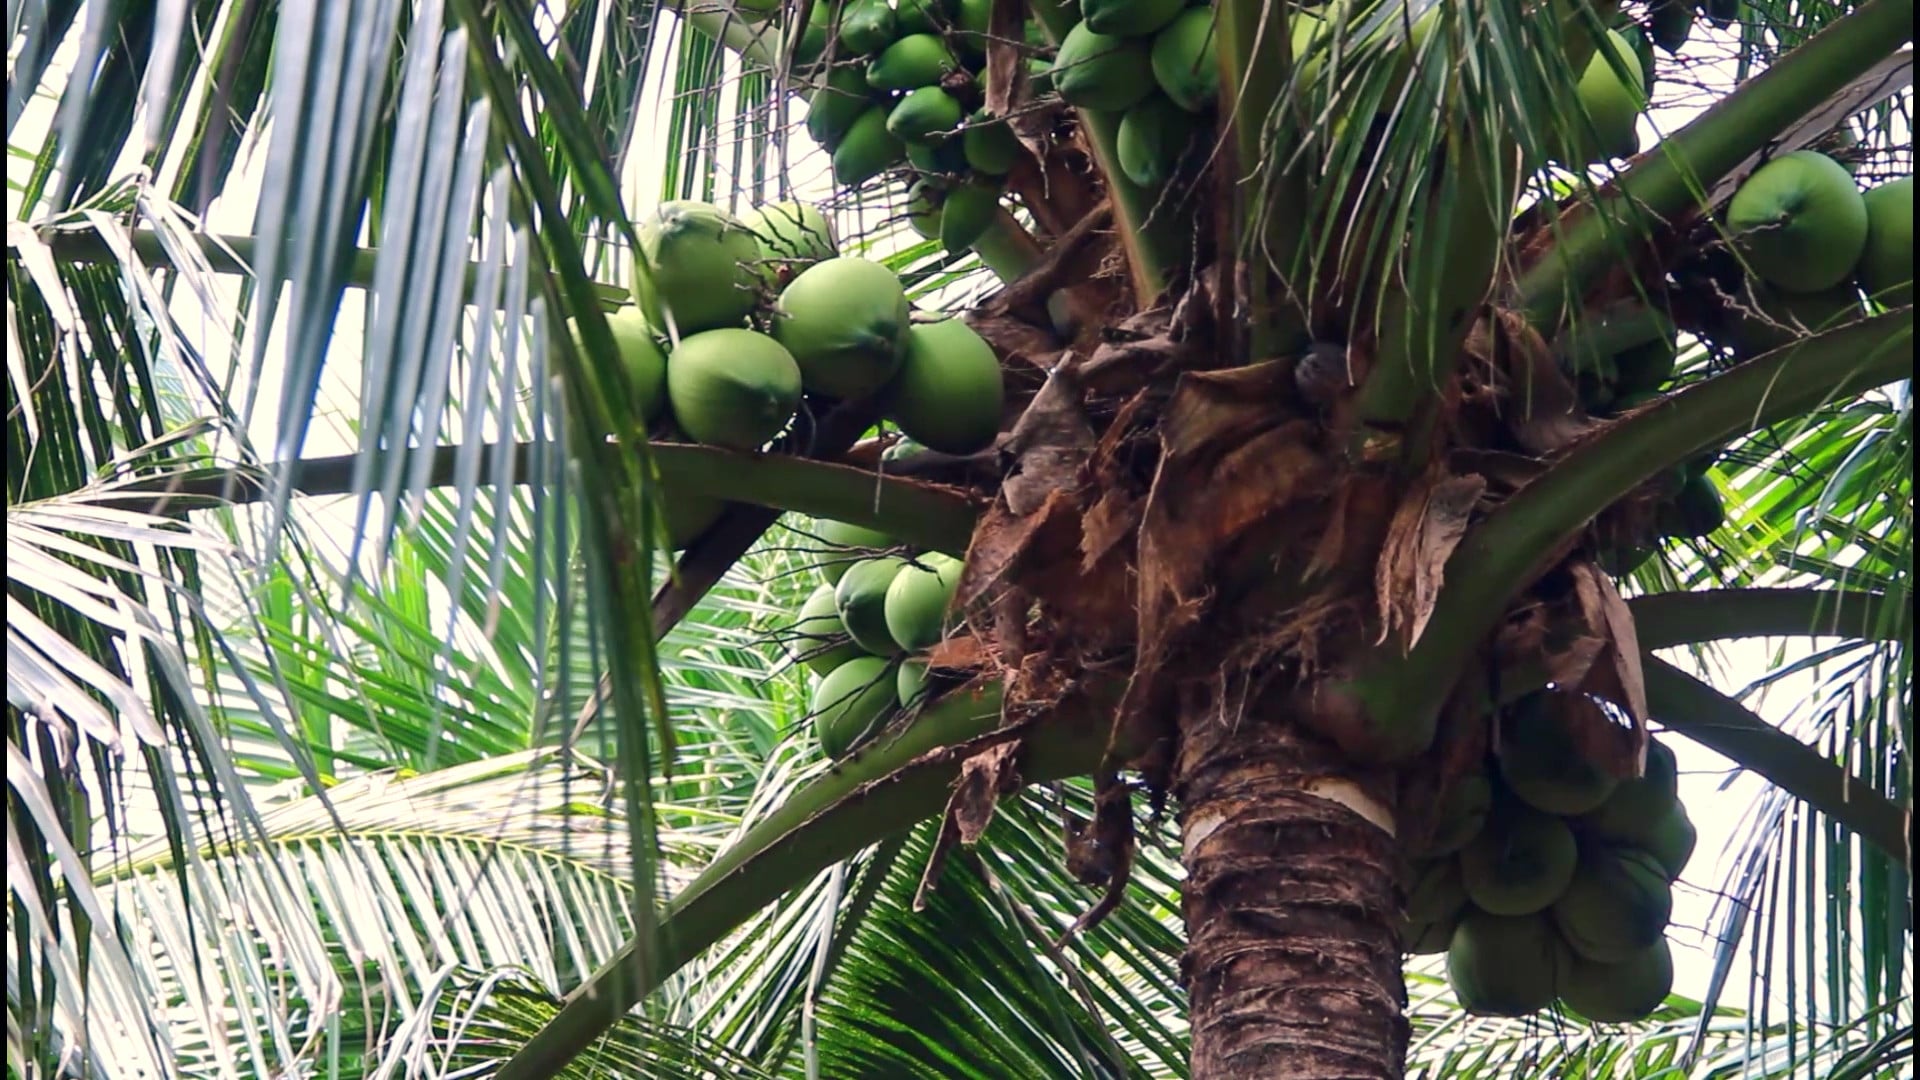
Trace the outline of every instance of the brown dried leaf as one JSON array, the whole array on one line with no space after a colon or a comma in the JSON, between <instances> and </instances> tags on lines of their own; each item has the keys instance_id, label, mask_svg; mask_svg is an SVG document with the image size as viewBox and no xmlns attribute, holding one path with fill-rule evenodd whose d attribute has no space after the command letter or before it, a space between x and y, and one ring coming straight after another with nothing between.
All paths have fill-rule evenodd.
<instances>
[{"instance_id":1,"label":"brown dried leaf","mask_svg":"<svg viewBox=\"0 0 1920 1080\"><path fill-rule=\"evenodd\" d=\"M1541 456L1563 449L1600 425L1582 410L1574 385L1562 374L1547 344L1520 314L1499 309L1491 341L1474 341L1473 348L1487 348L1502 372L1511 433L1524 449Z\"/></svg>"},{"instance_id":2,"label":"brown dried leaf","mask_svg":"<svg viewBox=\"0 0 1920 1080\"><path fill-rule=\"evenodd\" d=\"M1031 514L1057 492L1080 488L1084 469L1097 440L1082 407L1080 382L1066 365L1053 369L1044 385L1010 432L1006 447L1015 455L1015 469L1002 486L1002 495L1011 513L1019 518Z\"/></svg>"},{"instance_id":3,"label":"brown dried leaf","mask_svg":"<svg viewBox=\"0 0 1920 1080\"><path fill-rule=\"evenodd\" d=\"M1380 623L1377 645L1396 635L1403 648L1410 648L1418 641L1431 614L1444 577L1445 565L1466 531L1472 513L1487 485L1479 475L1450 476L1442 468L1430 471L1404 497L1392 521L1376 566L1375 585Z\"/></svg>"},{"instance_id":4,"label":"brown dried leaf","mask_svg":"<svg viewBox=\"0 0 1920 1080\"><path fill-rule=\"evenodd\" d=\"M943 824L916 891L912 906L916 912L924 910L926 900L955 841L972 846L990 823L999 797L1019 789L1018 757L1021 743L1010 740L997 743L966 759L962 764L946 809Z\"/></svg>"},{"instance_id":5,"label":"brown dried leaf","mask_svg":"<svg viewBox=\"0 0 1920 1080\"><path fill-rule=\"evenodd\" d=\"M1644 754L1647 707L1637 632L1631 612L1610 578L1589 561L1579 560L1570 565L1582 616L1588 627L1607 642L1609 664L1590 673L1582 688L1613 701L1629 712L1641 737L1636 752Z\"/></svg>"}]
</instances>

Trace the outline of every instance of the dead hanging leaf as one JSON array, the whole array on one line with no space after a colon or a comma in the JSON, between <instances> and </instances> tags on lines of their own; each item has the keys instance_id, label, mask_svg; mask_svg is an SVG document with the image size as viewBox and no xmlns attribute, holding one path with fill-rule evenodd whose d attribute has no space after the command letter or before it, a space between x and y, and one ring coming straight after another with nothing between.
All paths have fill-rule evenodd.
<instances>
[{"instance_id":1,"label":"dead hanging leaf","mask_svg":"<svg viewBox=\"0 0 1920 1080\"><path fill-rule=\"evenodd\" d=\"M1572 383L1562 374L1543 338L1517 313L1497 308L1491 328L1481 322L1469 336L1468 351L1491 359L1500 373L1504 406L1508 416L1508 427L1516 441L1529 452L1541 456L1567 447L1597 427L1597 422L1586 416Z\"/></svg>"},{"instance_id":2,"label":"dead hanging leaf","mask_svg":"<svg viewBox=\"0 0 1920 1080\"><path fill-rule=\"evenodd\" d=\"M1006 446L1015 458L1014 470L1002 486L1002 496L1011 514L1023 518L1043 505L1054 492L1076 490L1083 482L1083 471L1097 440L1081 404L1081 385L1067 364L1052 369L1045 384L1010 431Z\"/></svg>"},{"instance_id":3,"label":"dead hanging leaf","mask_svg":"<svg viewBox=\"0 0 1920 1080\"><path fill-rule=\"evenodd\" d=\"M915 893L912 906L915 912L924 910L926 900L954 843L974 844L991 821L999 797L1019 789L1018 756L1022 745L1016 741L1003 741L965 759L946 809L942 827Z\"/></svg>"},{"instance_id":4,"label":"dead hanging leaf","mask_svg":"<svg viewBox=\"0 0 1920 1080\"><path fill-rule=\"evenodd\" d=\"M1380 623L1376 645L1396 636L1403 650L1411 648L1421 637L1444 579L1445 565L1464 535L1473 512L1487 485L1479 475L1451 476L1442 467L1428 471L1404 497L1390 525L1376 566L1375 587Z\"/></svg>"},{"instance_id":5,"label":"dead hanging leaf","mask_svg":"<svg viewBox=\"0 0 1920 1080\"><path fill-rule=\"evenodd\" d=\"M1643 771L1647 735L1645 725L1636 721L1624 726L1594 697L1584 693L1557 692L1549 694L1553 717L1558 721L1573 752L1612 776L1623 778L1638 775Z\"/></svg>"},{"instance_id":6,"label":"dead hanging leaf","mask_svg":"<svg viewBox=\"0 0 1920 1080\"><path fill-rule=\"evenodd\" d=\"M1604 666L1597 664L1581 685L1582 689L1615 702L1629 714L1641 736L1638 753L1644 755L1646 718L1648 714L1637 632L1631 612L1610 578L1590 562L1578 559L1570 567L1582 616L1590 632L1607 643ZM1636 763L1636 770L1645 763L1641 760Z\"/></svg>"}]
</instances>

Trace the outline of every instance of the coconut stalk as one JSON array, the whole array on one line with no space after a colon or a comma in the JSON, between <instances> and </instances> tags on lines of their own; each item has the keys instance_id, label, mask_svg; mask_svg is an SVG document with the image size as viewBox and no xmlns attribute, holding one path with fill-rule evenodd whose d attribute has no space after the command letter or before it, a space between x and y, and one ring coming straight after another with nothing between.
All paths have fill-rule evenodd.
<instances>
[{"instance_id":1,"label":"coconut stalk","mask_svg":"<svg viewBox=\"0 0 1920 1080\"><path fill-rule=\"evenodd\" d=\"M1267 146L1270 110L1280 108L1292 67L1288 14L1298 5L1257 0L1220 0L1216 8L1216 49L1220 70L1220 110L1232 150L1215 164L1215 184L1231 191L1221 233L1228 239L1258 235L1258 243L1228 242L1219 247L1222 254L1248 248L1231 291L1241 293L1249 322L1242 346L1248 356L1262 358L1275 355L1306 332L1305 297L1293 296L1272 261L1300 251L1304 236L1302 224L1308 202L1303 176L1292 169L1272 179L1278 189L1265 207L1260 185L1240 180L1257 163L1291 150Z\"/></svg>"}]
</instances>

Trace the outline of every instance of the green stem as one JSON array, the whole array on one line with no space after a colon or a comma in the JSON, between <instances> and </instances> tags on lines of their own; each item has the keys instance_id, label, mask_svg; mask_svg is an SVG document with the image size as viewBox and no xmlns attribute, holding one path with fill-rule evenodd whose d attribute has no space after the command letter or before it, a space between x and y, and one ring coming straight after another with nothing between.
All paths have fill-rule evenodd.
<instances>
[{"instance_id":1,"label":"green stem","mask_svg":"<svg viewBox=\"0 0 1920 1080\"><path fill-rule=\"evenodd\" d=\"M960 771L959 757L932 753L987 733L1000 726L1000 691L993 685L976 696L965 687L950 694L902 732L840 762L746 832L668 904L652 935L631 941L568 997L560 1012L542 1028L495 1074L496 1080L544 1080L559 1075L571 1061L665 979L761 909L828 866L940 812ZM1110 740L1107 719L1090 711L1052 716L1027 739L1019 771L1022 783L1030 784L1083 774L1096 767Z\"/></svg>"},{"instance_id":2,"label":"green stem","mask_svg":"<svg viewBox=\"0 0 1920 1080\"><path fill-rule=\"evenodd\" d=\"M1672 222L1696 211L1706 190L1783 130L1849 84L1853 76L1912 40L1914 0L1869 0L1730 93L1692 122L1662 141L1658 148L1625 171L1600 202L1566 222L1553 252L1522 277L1517 286L1518 305L1535 327L1547 332L1557 329L1566 311L1577 305L1585 289L1614 263L1618 255L1617 222L1635 214Z\"/></svg>"},{"instance_id":3,"label":"green stem","mask_svg":"<svg viewBox=\"0 0 1920 1080\"><path fill-rule=\"evenodd\" d=\"M1640 647L1648 650L1725 639L1770 636L1825 636L1874 641L1906 642L1911 633L1910 595L1903 591L1893 595L1851 590L1796 588L1749 588L1665 593L1636 597L1628 601Z\"/></svg>"},{"instance_id":4,"label":"green stem","mask_svg":"<svg viewBox=\"0 0 1920 1080\"><path fill-rule=\"evenodd\" d=\"M1854 775L1723 694L1668 663L1647 654L1642 660L1650 708L1667 726L1699 744L1716 751L1826 814L1886 853L1897 864L1906 866L1905 812L1864 779Z\"/></svg>"},{"instance_id":5,"label":"green stem","mask_svg":"<svg viewBox=\"0 0 1920 1080\"><path fill-rule=\"evenodd\" d=\"M1268 145L1268 135L1281 125L1268 125L1272 110L1279 107L1291 70L1288 14L1295 5L1264 0L1221 0L1216 7L1216 51L1220 72L1220 111L1230 125L1237 176L1233 178L1229 235L1237 239L1259 231L1259 243L1247 242L1240 257L1246 272L1244 305L1248 313L1247 346L1250 357L1267 358L1278 353L1305 333L1304 298L1291 297L1272 263L1276 259L1291 259L1302 245L1304 208L1309 201L1301 175L1291 171L1273 178L1273 198L1262 200L1263 185L1238 181L1277 152Z\"/></svg>"},{"instance_id":6,"label":"green stem","mask_svg":"<svg viewBox=\"0 0 1920 1080\"><path fill-rule=\"evenodd\" d=\"M1427 745L1445 695L1434 688L1449 686L1503 615L1509 598L1537 576L1543 560L1555 556L1590 520L1652 476L1706 448L1810 410L1830 399L1849 397L1911 374L1912 308L1905 308L1819 335L1771 353L1659 401L1580 444L1549 471L1525 486L1468 533L1447 564L1445 582L1420 641L1406 654L1377 653L1370 670L1355 686L1379 730L1404 734L1393 743L1418 749Z\"/></svg>"},{"instance_id":7,"label":"green stem","mask_svg":"<svg viewBox=\"0 0 1920 1080\"><path fill-rule=\"evenodd\" d=\"M1177 264L1180 240L1179 215L1173 212L1174 199L1158 206L1159 193L1143 189L1129 178L1119 164L1116 143L1121 114L1076 109L1082 133L1099 170L1106 182L1118 237L1127 252L1136 306L1143 310L1156 304L1167 289L1169 268Z\"/></svg>"}]
</instances>

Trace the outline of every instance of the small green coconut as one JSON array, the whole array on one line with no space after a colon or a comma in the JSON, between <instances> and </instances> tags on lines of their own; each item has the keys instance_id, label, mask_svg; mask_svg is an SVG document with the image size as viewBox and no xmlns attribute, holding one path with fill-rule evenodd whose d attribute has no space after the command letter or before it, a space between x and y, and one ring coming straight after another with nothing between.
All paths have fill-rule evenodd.
<instances>
[{"instance_id":1,"label":"small green coconut","mask_svg":"<svg viewBox=\"0 0 1920 1080\"><path fill-rule=\"evenodd\" d=\"M836 149L832 150L832 166L836 182L845 187L856 187L897 165L906 158L906 145L885 128L889 109L882 103L870 106L854 121Z\"/></svg>"},{"instance_id":2,"label":"small green coconut","mask_svg":"<svg viewBox=\"0 0 1920 1080\"><path fill-rule=\"evenodd\" d=\"M802 390L800 369L791 354L773 339L751 330L727 328L686 336L667 359L667 392L677 426L688 436L701 443L739 450L756 450L785 429L797 410Z\"/></svg>"},{"instance_id":3,"label":"small green coconut","mask_svg":"<svg viewBox=\"0 0 1920 1080\"><path fill-rule=\"evenodd\" d=\"M852 66L840 66L830 70L820 88L816 90L807 107L806 123L809 136L830 154L836 153L856 124L875 102L862 70Z\"/></svg>"},{"instance_id":4,"label":"small green coconut","mask_svg":"<svg viewBox=\"0 0 1920 1080\"><path fill-rule=\"evenodd\" d=\"M1913 178L1908 176L1879 185L1867 191L1862 197L1868 212L1869 225L1866 244L1857 265L1859 279L1871 298L1889 309L1912 304L1914 271L1912 226L1913 208Z\"/></svg>"},{"instance_id":5,"label":"small green coconut","mask_svg":"<svg viewBox=\"0 0 1920 1080\"><path fill-rule=\"evenodd\" d=\"M1670 881L1677 881L1682 875L1697 842L1697 832L1685 810L1684 804L1676 802L1672 810L1664 817L1640 846L1662 866Z\"/></svg>"},{"instance_id":6,"label":"small green coconut","mask_svg":"<svg viewBox=\"0 0 1920 1080\"><path fill-rule=\"evenodd\" d=\"M630 404L643 423L649 424L658 417L666 402L666 355L637 305L625 305L605 317L619 357ZM575 320L569 320L569 326L576 342L582 342Z\"/></svg>"},{"instance_id":7,"label":"small green coconut","mask_svg":"<svg viewBox=\"0 0 1920 1080\"><path fill-rule=\"evenodd\" d=\"M1614 849L1596 845L1585 850L1573 878L1550 910L1556 926L1577 955L1605 964L1619 961L1661 939L1671 915L1672 895L1663 867L1652 855L1632 849Z\"/></svg>"},{"instance_id":8,"label":"small green coconut","mask_svg":"<svg viewBox=\"0 0 1920 1080\"><path fill-rule=\"evenodd\" d=\"M825 754L834 761L843 758L879 731L889 714L897 708L896 677L888 670L889 662L883 658L868 656L848 660L818 680L811 695L814 729Z\"/></svg>"},{"instance_id":9,"label":"small green coconut","mask_svg":"<svg viewBox=\"0 0 1920 1080\"><path fill-rule=\"evenodd\" d=\"M774 288L783 287L791 278L815 263L838 256L837 239L832 223L819 208L810 203L787 201L760 206L743 216L743 222L754 234L760 245L765 280Z\"/></svg>"},{"instance_id":10,"label":"small green coconut","mask_svg":"<svg viewBox=\"0 0 1920 1080\"><path fill-rule=\"evenodd\" d=\"M1817 152L1804 150L1785 154L1764 164L1743 182L1729 203L1725 221L1747 263L1766 281L1788 292L1813 293L1833 288L1850 278L1867 245L1870 221L1866 204L1850 173L1834 159Z\"/></svg>"},{"instance_id":11,"label":"small green coconut","mask_svg":"<svg viewBox=\"0 0 1920 1080\"><path fill-rule=\"evenodd\" d=\"M1083 22L1075 25L1062 42L1053 65L1053 85L1068 103L1078 108L1117 112L1126 110L1150 94L1155 85L1149 47L1145 40L1098 34Z\"/></svg>"},{"instance_id":12,"label":"small green coconut","mask_svg":"<svg viewBox=\"0 0 1920 1080\"><path fill-rule=\"evenodd\" d=\"M966 251L990 228L998 215L1000 190L999 185L993 182L971 181L953 185L945 194L942 204L939 238L943 246L954 252Z\"/></svg>"},{"instance_id":13,"label":"small green coconut","mask_svg":"<svg viewBox=\"0 0 1920 1080\"><path fill-rule=\"evenodd\" d=\"M1219 94L1219 79L1214 37L1215 17L1210 5L1200 5L1185 9L1155 36L1150 53L1150 64L1155 81L1168 97L1186 111L1197 113L1212 107Z\"/></svg>"},{"instance_id":14,"label":"small green coconut","mask_svg":"<svg viewBox=\"0 0 1920 1080\"><path fill-rule=\"evenodd\" d=\"M998 359L986 341L961 319L952 317L913 325L908 332L906 354L898 373L885 390L884 411L908 437L931 449L950 454L970 454L990 446L999 431L1005 396L1004 378Z\"/></svg>"},{"instance_id":15,"label":"small green coconut","mask_svg":"<svg viewBox=\"0 0 1920 1080\"><path fill-rule=\"evenodd\" d=\"M867 655L848 635L838 613L833 585L823 584L815 589L801 607L792 630L792 651L794 661L802 663L816 674L825 675L850 660Z\"/></svg>"},{"instance_id":16,"label":"small green coconut","mask_svg":"<svg viewBox=\"0 0 1920 1080\"><path fill-rule=\"evenodd\" d=\"M1622 781L1600 806L1579 819L1578 824L1582 831L1599 838L1619 843L1637 844L1650 835L1677 802L1678 796L1677 762L1672 751L1662 743L1653 740L1648 747L1645 770L1642 776Z\"/></svg>"},{"instance_id":17,"label":"small green coconut","mask_svg":"<svg viewBox=\"0 0 1920 1080\"><path fill-rule=\"evenodd\" d=\"M1561 987L1561 1000L1569 1010L1594 1023L1628 1023L1644 1020L1660 1007L1671 992L1674 973L1669 943L1663 938L1615 963L1600 963L1574 956Z\"/></svg>"},{"instance_id":18,"label":"small green coconut","mask_svg":"<svg viewBox=\"0 0 1920 1080\"><path fill-rule=\"evenodd\" d=\"M1023 148L1011 127L1005 120L997 119L982 108L976 111L968 120L962 132L963 153L970 168L977 173L988 176L1003 176L1009 172L1022 154Z\"/></svg>"},{"instance_id":19,"label":"small green coconut","mask_svg":"<svg viewBox=\"0 0 1920 1080\"><path fill-rule=\"evenodd\" d=\"M741 324L756 305L758 278L754 268L760 254L757 240L742 222L709 203L682 199L661 204L638 225L639 246L650 268L650 274L636 273L636 299L648 325L673 330L681 338L701 331Z\"/></svg>"},{"instance_id":20,"label":"small green coconut","mask_svg":"<svg viewBox=\"0 0 1920 1080\"><path fill-rule=\"evenodd\" d=\"M1118 128L1116 149L1121 169L1134 183L1147 190L1157 190L1174 176L1182 156L1194 133L1192 117L1165 95L1156 92L1126 111Z\"/></svg>"},{"instance_id":21,"label":"small green coconut","mask_svg":"<svg viewBox=\"0 0 1920 1080\"><path fill-rule=\"evenodd\" d=\"M790 352L799 367L805 389L843 399L860 399L880 389L895 375L905 354L910 306L897 275L880 263L854 257L839 257L822 261L799 274L780 295L774 311L773 337Z\"/></svg>"},{"instance_id":22,"label":"small green coconut","mask_svg":"<svg viewBox=\"0 0 1920 1080\"><path fill-rule=\"evenodd\" d=\"M885 613L887 592L895 577L908 562L898 556L882 556L856 562L848 568L835 587L836 606L843 623L855 642L868 652L878 656L892 656L902 651L900 644L891 637Z\"/></svg>"},{"instance_id":23,"label":"small green coconut","mask_svg":"<svg viewBox=\"0 0 1920 1080\"><path fill-rule=\"evenodd\" d=\"M903 708L914 708L922 703L922 699L927 692L928 677L926 660L908 658L901 663L896 676L896 685L898 698Z\"/></svg>"},{"instance_id":24,"label":"small green coconut","mask_svg":"<svg viewBox=\"0 0 1920 1080\"><path fill-rule=\"evenodd\" d=\"M906 91L938 85L946 75L958 69L960 65L942 38L932 34L923 33L905 36L889 45L870 64L867 70L867 81L872 88L883 91Z\"/></svg>"},{"instance_id":25,"label":"small green coconut","mask_svg":"<svg viewBox=\"0 0 1920 1080\"><path fill-rule=\"evenodd\" d=\"M1153 35L1178 16L1185 6L1184 0L1081 0L1082 20L1093 30L1103 34L1127 37Z\"/></svg>"},{"instance_id":26,"label":"small green coconut","mask_svg":"<svg viewBox=\"0 0 1920 1080\"><path fill-rule=\"evenodd\" d=\"M797 547L815 556L818 566L828 583L837 583L851 565L865 555L885 551L897 545L892 538L880 532L843 522L819 518L800 528L804 534L796 542Z\"/></svg>"},{"instance_id":27,"label":"small green coconut","mask_svg":"<svg viewBox=\"0 0 1920 1080\"><path fill-rule=\"evenodd\" d=\"M1462 881L1470 899L1479 909L1495 915L1519 916L1546 910L1563 895L1578 866L1578 847L1575 838L1561 818L1512 802L1490 817L1485 829L1458 854Z\"/></svg>"},{"instance_id":28,"label":"small green coconut","mask_svg":"<svg viewBox=\"0 0 1920 1080\"><path fill-rule=\"evenodd\" d=\"M920 87L905 94L892 108L887 123L889 132L907 143L941 141L959 129L964 117L964 111L958 100L936 85Z\"/></svg>"},{"instance_id":29,"label":"small green coconut","mask_svg":"<svg viewBox=\"0 0 1920 1080\"><path fill-rule=\"evenodd\" d=\"M941 641L947 627L947 614L963 569L962 561L940 553L930 553L917 557L899 570L890 583L884 604L884 614L889 636L904 649L917 652Z\"/></svg>"},{"instance_id":30,"label":"small green coconut","mask_svg":"<svg viewBox=\"0 0 1920 1080\"><path fill-rule=\"evenodd\" d=\"M1500 916L1473 910L1462 918L1447 949L1447 977L1462 1008L1471 1015L1521 1017L1549 1006L1564 987L1572 966L1571 954L1544 915Z\"/></svg>"},{"instance_id":31,"label":"small green coconut","mask_svg":"<svg viewBox=\"0 0 1920 1080\"><path fill-rule=\"evenodd\" d=\"M896 39L898 32L897 15L888 0L853 0L845 8L840 21L840 40L844 49L857 54L874 54L884 49Z\"/></svg>"}]
</instances>

